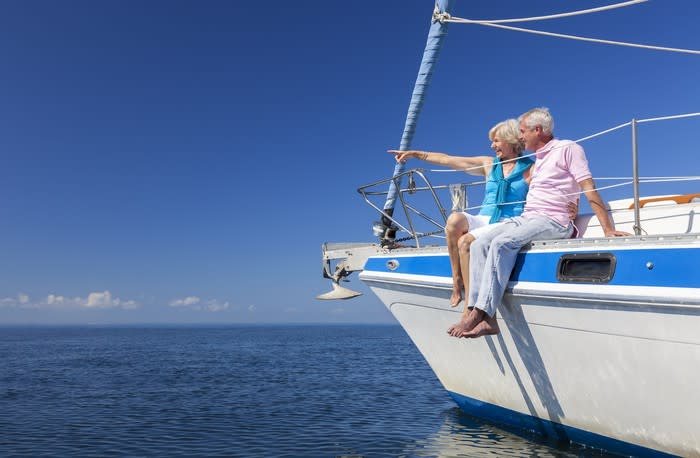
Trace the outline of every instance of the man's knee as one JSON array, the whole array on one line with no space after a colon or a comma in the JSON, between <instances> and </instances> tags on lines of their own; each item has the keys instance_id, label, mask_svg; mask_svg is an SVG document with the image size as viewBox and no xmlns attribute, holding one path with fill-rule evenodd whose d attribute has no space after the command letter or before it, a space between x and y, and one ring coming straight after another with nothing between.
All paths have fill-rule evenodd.
<instances>
[{"instance_id":1,"label":"man's knee","mask_svg":"<svg viewBox=\"0 0 700 458\"><path fill-rule=\"evenodd\" d=\"M475 240L475 239L471 234L467 233L461 237L460 238L458 242L459 251L465 253L469 252L472 244Z\"/></svg>"},{"instance_id":2,"label":"man's knee","mask_svg":"<svg viewBox=\"0 0 700 458\"><path fill-rule=\"evenodd\" d=\"M482 238L478 238L471 243L470 247L470 251L473 252L481 252L485 253L489 250L490 245L489 241L485 240Z\"/></svg>"}]
</instances>

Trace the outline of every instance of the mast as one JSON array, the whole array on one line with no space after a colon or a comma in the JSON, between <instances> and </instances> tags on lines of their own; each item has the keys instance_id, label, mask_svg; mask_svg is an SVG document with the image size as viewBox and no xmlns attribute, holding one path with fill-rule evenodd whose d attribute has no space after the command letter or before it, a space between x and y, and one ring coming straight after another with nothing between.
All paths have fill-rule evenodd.
<instances>
[{"instance_id":1,"label":"mast","mask_svg":"<svg viewBox=\"0 0 700 458\"><path fill-rule=\"evenodd\" d=\"M438 15L449 11L452 0L436 0L435 9L424 52L412 95L399 148L403 151L410 149L412 141L416 128L418 119L430 81L433 72L433 68L437 61L443 40L447 33L448 23L440 23ZM387 216L392 216L401 180L396 177L404 172L405 164L397 162L392 177L394 178L391 182L383 210L387 214L383 215L381 220L382 226L381 245L386 246L392 246L395 238L396 228Z\"/></svg>"}]
</instances>

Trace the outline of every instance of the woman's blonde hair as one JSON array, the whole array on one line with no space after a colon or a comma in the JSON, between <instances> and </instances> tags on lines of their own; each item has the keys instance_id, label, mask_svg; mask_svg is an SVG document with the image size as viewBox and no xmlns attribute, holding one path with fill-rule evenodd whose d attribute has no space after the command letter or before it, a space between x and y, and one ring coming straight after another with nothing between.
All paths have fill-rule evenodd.
<instances>
[{"instance_id":1,"label":"woman's blonde hair","mask_svg":"<svg viewBox=\"0 0 700 458\"><path fill-rule=\"evenodd\" d=\"M491 128L488 135L489 140L493 141L497 136L502 141L504 141L512 146L517 156L519 156L524 149L524 145L519 138L520 134L518 121L515 119L507 119L507 120L500 122Z\"/></svg>"}]
</instances>

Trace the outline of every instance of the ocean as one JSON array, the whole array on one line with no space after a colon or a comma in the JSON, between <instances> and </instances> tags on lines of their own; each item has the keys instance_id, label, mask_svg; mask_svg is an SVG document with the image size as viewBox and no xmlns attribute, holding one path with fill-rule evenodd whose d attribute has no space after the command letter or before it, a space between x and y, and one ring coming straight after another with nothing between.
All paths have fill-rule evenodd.
<instances>
[{"instance_id":1,"label":"ocean","mask_svg":"<svg viewBox=\"0 0 700 458\"><path fill-rule=\"evenodd\" d=\"M255 326L59 327L0 327L0 456L88 456L375 457L549 457L608 456L601 452L567 444L548 443L545 439L505 430L460 412L400 326L345 325Z\"/></svg>"}]
</instances>

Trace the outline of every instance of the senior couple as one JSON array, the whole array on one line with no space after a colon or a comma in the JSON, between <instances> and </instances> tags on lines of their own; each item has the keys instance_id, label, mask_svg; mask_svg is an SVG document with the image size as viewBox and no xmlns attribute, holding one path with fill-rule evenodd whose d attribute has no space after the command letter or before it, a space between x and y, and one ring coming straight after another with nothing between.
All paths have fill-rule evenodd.
<instances>
[{"instance_id":1,"label":"senior couple","mask_svg":"<svg viewBox=\"0 0 700 458\"><path fill-rule=\"evenodd\" d=\"M496 158L485 156L463 157L424 151L390 151L398 162L413 158L487 177L484 200L478 216L460 212L452 213L446 223L447 244L453 275L453 288L450 303L453 307L460 303L464 289L466 301L465 309L459 321L446 331L454 337L476 337L499 333L495 312L501 302L519 251L524 246L534 240L570 238L574 229L572 221L576 217L579 191L585 194L607 237L626 236L631 234L615 230L604 203L596 190L584 151L579 145L571 141L555 139L553 134L554 120L547 108L535 108L521 115L518 120L510 119L497 124L488 132ZM535 151L535 161L521 157L523 150Z\"/></svg>"}]
</instances>

